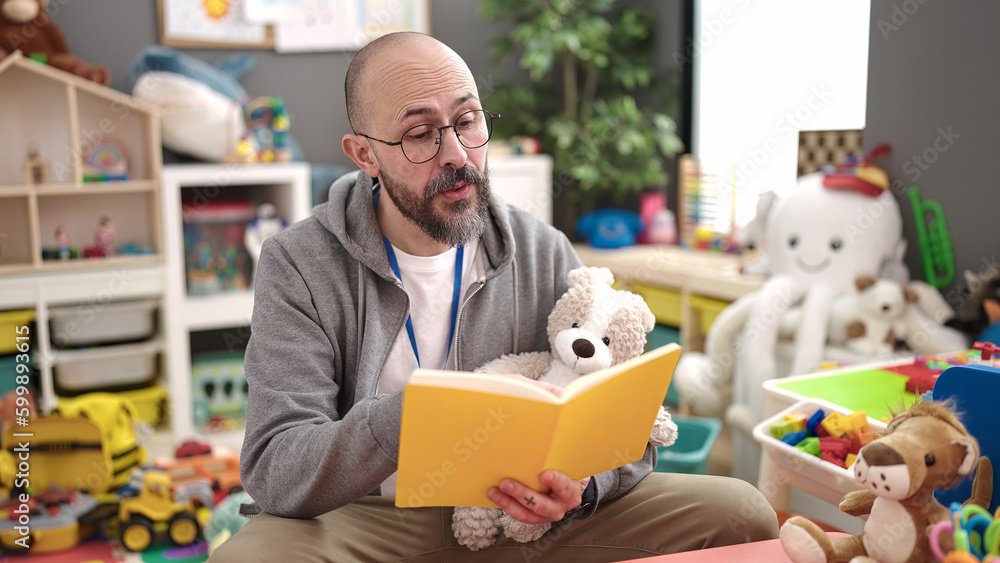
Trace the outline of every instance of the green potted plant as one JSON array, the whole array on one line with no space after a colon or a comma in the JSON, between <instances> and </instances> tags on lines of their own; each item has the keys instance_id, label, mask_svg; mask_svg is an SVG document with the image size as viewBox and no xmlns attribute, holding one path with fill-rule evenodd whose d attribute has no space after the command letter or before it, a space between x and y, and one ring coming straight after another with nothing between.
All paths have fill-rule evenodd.
<instances>
[{"instance_id":1,"label":"green potted plant","mask_svg":"<svg viewBox=\"0 0 1000 563\"><path fill-rule=\"evenodd\" d=\"M596 200L620 203L629 195L666 186L669 176L664 162L683 149L673 118L661 109L674 105L666 93L666 77L657 75L651 65L652 17L637 7L616 8L617 0L484 0L480 9L485 20L514 22L510 33L492 39L497 64L512 56L529 72L529 84L503 83L487 96L486 107L498 108L505 118L497 122L497 138L519 135L537 137L544 152L554 157L556 226L571 235L576 217ZM652 101L642 105L636 98Z\"/></svg>"}]
</instances>

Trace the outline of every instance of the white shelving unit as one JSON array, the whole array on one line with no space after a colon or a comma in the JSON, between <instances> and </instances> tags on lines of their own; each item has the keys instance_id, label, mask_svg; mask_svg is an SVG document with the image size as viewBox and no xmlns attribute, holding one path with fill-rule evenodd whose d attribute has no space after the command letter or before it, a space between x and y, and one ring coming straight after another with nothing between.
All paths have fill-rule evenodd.
<instances>
[{"instance_id":1,"label":"white shelving unit","mask_svg":"<svg viewBox=\"0 0 1000 563\"><path fill-rule=\"evenodd\" d=\"M49 321L49 307L74 306L79 314L79 325L86 331L86 324L93 319L93 314L100 312L103 305L115 301L142 299L160 299L164 292L165 271L162 266L141 268L123 268L113 271L86 271L74 272L72 276L54 275L24 275L0 277L0 310L34 309L36 330L33 336L31 354L40 374L40 409L47 412L56 406L57 400L52 369L69 354L59 352L52 344ZM160 339L151 342L158 352L162 352L163 345ZM103 347L107 351L122 349L124 345ZM165 331L161 316L157 332L161 334Z\"/></svg>"},{"instance_id":2,"label":"white shelving unit","mask_svg":"<svg viewBox=\"0 0 1000 563\"><path fill-rule=\"evenodd\" d=\"M0 311L30 310L36 324L31 342L31 355L40 375L38 407L47 413L57 405L55 370L75 362L80 356L58 350L50 323L50 308L69 308L70 320L84 342L95 332L95 319L109 303L151 298L160 309L165 288L159 190L161 151L158 109L120 92L34 61L16 52L0 61L0 186ZM100 257L94 238L100 219L106 216L115 224L115 255ZM150 377L162 378L163 324L159 323L145 350L157 369ZM57 227L70 238L65 247L75 249L78 258L54 259ZM107 359L132 347L107 340L89 353ZM140 252L123 254L120 247L128 243ZM80 381L81 388L98 387L98 381ZM118 169L101 168L108 163L120 165ZM115 369L112 359L107 365L108 374Z\"/></svg>"},{"instance_id":3,"label":"white shelving unit","mask_svg":"<svg viewBox=\"0 0 1000 563\"><path fill-rule=\"evenodd\" d=\"M26 58L17 52L0 61L0 123L4 124L0 142L0 276L155 265L162 262L158 184L161 162L159 115L154 107L114 90ZM102 258L62 260L43 260L43 249L56 247L55 230L60 227L69 237L71 246L82 254L93 240L98 221L106 215L115 224L116 246L128 242L148 252ZM127 180L94 181L87 169L88 157L95 162L127 162ZM30 150L36 154L39 176L25 174Z\"/></svg>"},{"instance_id":4,"label":"white shelving unit","mask_svg":"<svg viewBox=\"0 0 1000 563\"><path fill-rule=\"evenodd\" d=\"M186 281L186 264L182 209L183 202L195 200L210 201L214 199L251 201L256 205L266 202L275 205L281 218L291 224L309 216L312 208L309 169L306 163L270 163L266 164L180 165L164 167L161 180L164 217L164 244L167 272L164 314L170 345L167 356L171 430L175 444L199 433L194 423L192 383L191 333L220 329L242 329L249 326L253 308L253 289L202 296L188 296ZM238 451L242 436L242 430L204 435L214 443Z\"/></svg>"}]
</instances>

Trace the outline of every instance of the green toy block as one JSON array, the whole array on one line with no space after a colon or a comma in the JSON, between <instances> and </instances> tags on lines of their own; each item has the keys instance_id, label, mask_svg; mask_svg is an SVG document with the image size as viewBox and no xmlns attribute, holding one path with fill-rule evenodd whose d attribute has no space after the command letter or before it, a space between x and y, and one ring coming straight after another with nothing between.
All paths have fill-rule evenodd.
<instances>
[{"instance_id":1,"label":"green toy block","mask_svg":"<svg viewBox=\"0 0 1000 563\"><path fill-rule=\"evenodd\" d=\"M819 439L816 437L810 437L805 439L795 446L798 449L810 454L818 457L820 454L820 448Z\"/></svg>"}]
</instances>

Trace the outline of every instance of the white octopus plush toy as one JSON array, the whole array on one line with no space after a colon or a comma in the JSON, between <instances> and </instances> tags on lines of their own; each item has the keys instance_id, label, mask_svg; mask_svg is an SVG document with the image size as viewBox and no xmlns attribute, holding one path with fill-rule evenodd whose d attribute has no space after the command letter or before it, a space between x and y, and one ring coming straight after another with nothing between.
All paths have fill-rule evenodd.
<instances>
[{"instance_id":1,"label":"white octopus plush toy","mask_svg":"<svg viewBox=\"0 0 1000 563\"><path fill-rule=\"evenodd\" d=\"M775 352L779 335L791 332L794 336L794 354L790 374L802 374L820 367L835 317L833 308L855 290L855 280L863 276L877 278L901 267L904 247L901 212L883 171L879 177L848 177L821 172L802 176L789 194L770 200L762 226L760 246L765 254L768 277L759 289L738 299L722 311L708 331L704 354L687 352L681 358L674 377L682 396L704 415L725 416L726 420L749 435L754 425L763 418L763 381L790 373L777 373ZM933 311L944 301L938 292L926 284L913 282L911 288L921 288L919 305L907 315L908 331L921 333L916 353L931 354L961 349L964 341L957 332L942 326ZM791 327L788 319L797 319Z\"/></svg>"},{"instance_id":2,"label":"white octopus plush toy","mask_svg":"<svg viewBox=\"0 0 1000 563\"><path fill-rule=\"evenodd\" d=\"M485 373L518 374L562 387L577 378L639 356L644 350L647 333L653 329L655 318L642 298L634 293L613 289L613 274L606 268L584 267L571 270L568 275L569 287L556 303L547 321L547 330L551 352L532 352L506 355L488 363L477 370ZM453 516L453 531L459 543L474 551L493 545L497 535L502 529L506 536L523 543L537 540L551 528L551 523L527 524L516 521L497 507L456 507ZM676 440L677 427L666 410L661 407L651 432L650 443L656 446L670 446Z\"/></svg>"}]
</instances>

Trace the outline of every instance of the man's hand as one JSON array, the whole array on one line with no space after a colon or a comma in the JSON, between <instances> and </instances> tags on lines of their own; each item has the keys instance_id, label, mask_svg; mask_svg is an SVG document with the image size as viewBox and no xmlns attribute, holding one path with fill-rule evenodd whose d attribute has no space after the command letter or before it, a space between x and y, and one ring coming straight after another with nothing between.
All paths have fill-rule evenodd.
<instances>
[{"instance_id":1,"label":"man's hand","mask_svg":"<svg viewBox=\"0 0 1000 563\"><path fill-rule=\"evenodd\" d=\"M535 524L560 521L567 512L581 504L583 493L589 483L590 477L579 480L573 480L563 473L553 470L546 470L539 477L540 481L551 488L550 492L544 493L534 490L512 479L503 479L498 487L493 487L487 491L487 496L514 519L527 524Z\"/></svg>"}]
</instances>

